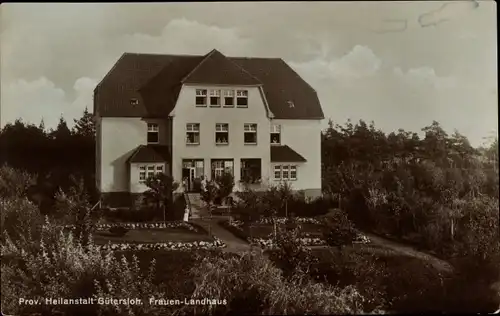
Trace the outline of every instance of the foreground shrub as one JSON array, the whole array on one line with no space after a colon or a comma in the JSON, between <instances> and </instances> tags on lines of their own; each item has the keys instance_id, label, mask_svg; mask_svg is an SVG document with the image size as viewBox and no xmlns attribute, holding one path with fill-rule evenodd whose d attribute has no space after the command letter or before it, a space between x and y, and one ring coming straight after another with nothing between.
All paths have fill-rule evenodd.
<instances>
[{"instance_id":1,"label":"foreground shrub","mask_svg":"<svg viewBox=\"0 0 500 316\"><path fill-rule=\"evenodd\" d=\"M192 298L210 298L227 299L226 304L219 305L187 306L183 308L181 312L187 314L215 314L219 315L228 313L269 315L276 314L348 314L363 313L362 304L364 297L353 287L349 286L341 289L317 283L304 277L299 280L287 280L282 276L282 272L259 251L247 253L238 258L211 258L203 260L200 265L194 268L192 272L196 285Z\"/></svg>"},{"instance_id":2,"label":"foreground shrub","mask_svg":"<svg viewBox=\"0 0 500 316\"><path fill-rule=\"evenodd\" d=\"M101 284L106 280L120 287L116 291L123 290L133 294L142 293L140 289L149 287L137 269L128 269L128 260L118 261L111 251L102 251L93 244L92 240L85 244L74 238L72 232L66 232L61 228L47 221L42 227L41 236L39 243L33 242L29 248L25 248L17 243L7 240L2 246L2 310L12 314L28 314L38 312L50 314L62 313L68 315L96 315L96 305L18 305L18 299L22 297L39 300L44 302L46 298L68 298L91 297L95 292L94 282ZM103 287L104 291L108 288Z\"/></svg>"},{"instance_id":3,"label":"foreground shrub","mask_svg":"<svg viewBox=\"0 0 500 316\"><path fill-rule=\"evenodd\" d=\"M26 196L30 187L35 184L35 177L28 173L22 170L18 170L3 164L0 168L0 196L5 198L10 197L22 197Z\"/></svg>"},{"instance_id":4,"label":"foreground shrub","mask_svg":"<svg viewBox=\"0 0 500 316\"><path fill-rule=\"evenodd\" d=\"M0 198L1 233L3 240L7 239L20 244L26 247L34 241L39 240L41 232L41 227L44 220L37 207L26 198L14 196L10 198Z\"/></svg>"},{"instance_id":5,"label":"foreground shrub","mask_svg":"<svg viewBox=\"0 0 500 316\"><path fill-rule=\"evenodd\" d=\"M314 258L312 257L310 248L305 246L301 239L301 224L291 218L283 225L279 225L276 243L276 250L272 251L272 258L277 262L279 267L284 271L284 275L288 278L293 276L305 274L309 272L311 266L314 262Z\"/></svg>"},{"instance_id":6,"label":"foreground shrub","mask_svg":"<svg viewBox=\"0 0 500 316\"><path fill-rule=\"evenodd\" d=\"M347 216L343 211L339 209L335 209L329 214L323 218L325 230L324 233L324 237L328 245L339 248L339 249L347 245L352 245L357 236L358 235L353 223L349 220Z\"/></svg>"}]
</instances>

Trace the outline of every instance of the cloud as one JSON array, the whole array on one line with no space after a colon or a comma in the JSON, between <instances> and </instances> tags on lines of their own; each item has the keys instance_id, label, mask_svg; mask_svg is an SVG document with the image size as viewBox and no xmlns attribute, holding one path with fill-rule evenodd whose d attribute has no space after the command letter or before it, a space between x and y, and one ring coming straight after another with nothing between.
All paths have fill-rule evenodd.
<instances>
[{"instance_id":1,"label":"cloud","mask_svg":"<svg viewBox=\"0 0 500 316\"><path fill-rule=\"evenodd\" d=\"M1 102L2 124L21 118L24 122L28 122L37 124L43 119L47 128L55 127L60 116L63 115L67 121L70 127L73 123L73 118L80 118L85 107L92 111L92 93L97 81L89 78L80 78L75 82L74 87L76 97L73 99L68 98L68 94L62 89L44 76L32 81L28 81L21 79L12 82L2 86Z\"/></svg>"},{"instance_id":2,"label":"cloud","mask_svg":"<svg viewBox=\"0 0 500 316\"><path fill-rule=\"evenodd\" d=\"M294 69L308 80L315 81L329 79L346 83L359 79L375 75L381 67L382 63L381 59L367 46L356 45L346 54L337 59L326 57L327 53L323 49L320 56L312 60L300 63L294 62L289 63Z\"/></svg>"},{"instance_id":3,"label":"cloud","mask_svg":"<svg viewBox=\"0 0 500 316\"><path fill-rule=\"evenodd\" d=\"M228 55L237 56L245 56L252 55L253 41L240 36L237 29L211 26L184 18L170 20L157 36L141 33L127 34L110 38L106 44L102 36L97 43L97 49L91 50L87 47L82 51L81 43L74 45L67 41L62 40L60 30L56 31L57 40L53 46L43 37L38 37L30 33L31 27L11 28L2 34L2 78L1 82L2 96L2 125L21 117L26 121L38 123L43 116L47 127L52 126L62 113L72 122L72 118L79 117L86 106L92 110L92 91L101 78L105 75L123 52L178 54L205 54L215 48ZM46 75L57 68L59 72L53 76ZM84 33L79 39L93 41L93 38L88 39Z\"/></svg>"},{"instance_id":4,"label":"cloud","mask_svg":"<svg viewBox=\"0 0 500 316\"><path fill-rule=\"evenodd\" d=\"M418 85L429 85L437 89L444 89L455 88L457 85L457 80L453 77L449 76L445 77L438 76L435 71L433 67L427 67L411 68L405 73L400 67L396 67L393 71L394 75L398 78L411 85L417 84Z\"/></svg>"},{"instance_id":5,"label":"cloud","mask_svg":"<svg viewBox=\"0 0 500 316\"><path fill-rule=\"evenodd\" d=\"M448 21L452 19L458 18L471 11L479 7L479 2L472 0L468 0L466 1L461 1L446 3L442 5L439 9L420 15L418 19L419 24L423 27L431 26L435 26L443 22Z\"/></svg>"},{"instance_id":6,"label":"cloud","mask_svg":"<svg viewBox=\"0 0 500 316\"><path fill-rule=\"evenodd\" d=\"M196 54L205 54L215 48L219 50L224 54L236 56L237 55L247 56L251 50L252 43L250 39L243 38L238 34L238 30L234 28L223 28L215 26L210 26L183 18L172 20L165 26L159 36L152 36L147 34L137 33L123 36L117 40L115 46L120 48L123 51L143 53Z\"/></svg>"},{"instance_id":7,"label":"cloud","mask_svg":"<svg viewBox=\"0 0 500 316\"><path fill-rule=\"evenodd\" d=\"M378 25L374 28L374 31L378 33L386 33L397 32L401 32L406 30L408 26L408 21L405 19L386 19L381 21L380 21Z\"/></svg>"}]
</instances>

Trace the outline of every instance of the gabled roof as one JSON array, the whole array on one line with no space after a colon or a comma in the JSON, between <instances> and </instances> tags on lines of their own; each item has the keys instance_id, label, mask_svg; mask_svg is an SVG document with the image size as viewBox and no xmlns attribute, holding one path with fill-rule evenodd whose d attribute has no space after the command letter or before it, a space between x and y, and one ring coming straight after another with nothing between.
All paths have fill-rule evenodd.
<instances>
[{"instance_id":1,"label":"gabled roof","mask_svg":"<svg viewBox=\"0 0 500 316\"><path fill-rule=\"evenodd\" d=\"M305 82L295 71L282 60L277 58L250 58L226 57L215 49L205 56L137 54L127 53L123 54L113 67L94 90L94 114L103 117L150 117L163 118L168 116L175 106L182 84L261 86L270 109L276 119L323 119L324 115L317 95L314 89Z\"/></svg>"},{"instance_id":2,"label":"gabled roof","mask_svg":"<svg viewBox=\"0 0 500 316\"><path fill-rule=\"evenodd\" d=\"M271 162L306 162L307 160L301 155L288 146L286 145L271 145Z\"/></svg>"},{"instance_id":3,"label":"gabled roof","mask_svg":"<svg viewBox=\"0 0 500 316\"><path fill-rule=\"evenodd\" d=\"M216 50L212 50L182 81L182 83L193 84L203 84L205 83L227 85L239 85L243 86L252 85L261 85L261 82L240 66L229 59Z\"/></svg>"},{"instance_id":4,"label":"gabled roof","mask_svg":"<svg viewBox=\"0 0 500 316\"><path fill-rule=\"evenodd\" d=\"M153 163L170 162L171 158L170 151L168 146L148 144L149 145L141 145L137 147L128 160L129 163Z\"/></svg>"}]
</instances>

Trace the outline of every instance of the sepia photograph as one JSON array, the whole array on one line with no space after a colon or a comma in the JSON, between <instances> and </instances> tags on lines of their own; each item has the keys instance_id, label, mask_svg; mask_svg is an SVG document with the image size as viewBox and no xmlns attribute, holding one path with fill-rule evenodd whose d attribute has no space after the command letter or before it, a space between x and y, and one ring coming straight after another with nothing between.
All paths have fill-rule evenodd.
<instances>
[{"instance_id":1,"label":"sepia photograph","mask_svg":"<svg viewBox=\"0 0 500 316\"><path fill-rule=\"evenodd\" d=\"M0 8L0 113L1 315L56 316L271 315L338 315L428 313L500 313L500 264L497 22L496 1L463 0L459 1L366 1L78 3L1 3Z\"/></svg>"}]
</instances>

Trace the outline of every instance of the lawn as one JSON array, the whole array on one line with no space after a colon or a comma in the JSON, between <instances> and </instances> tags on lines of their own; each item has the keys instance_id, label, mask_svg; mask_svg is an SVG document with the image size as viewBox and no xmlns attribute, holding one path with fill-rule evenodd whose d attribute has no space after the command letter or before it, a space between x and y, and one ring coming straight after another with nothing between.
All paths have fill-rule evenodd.
<instances>
[{"instance_id":1,"label":"lawn","mask_svg":"<svg viewBox=\"0 0 500 316\"><path fill-rule=\"evenodd\" d=\"M168 227L166 228L141 228L131 229L123 236L117 236L106 230L101 230L94 232L93 236L96 244L107 244L108 242L115 243L136 243L145 244L149 243L170 242L168 241L177 242L211 241L214 239L204 231L200 230L195 231L182 227Z\"/></svg>"},{"instance_id":2,"label":"lawn","mask_svg":"<svg viewBox=\"0 0 500 316\"><path fill-rule=\"evenodd\" d=\"M270 235L272 235L274 228L273 223L253 223L247 228L240 222L233 222L233 225L229 225L227 221L221 221L220 224L231 232L238 237L245 240L249 238L255 238L268 239ZM320 224L312 223L300 223L301 231L304 236L322 238L322 227ZM278 227L281 224L277 224Z\"/></svg>"}]
</instances>

